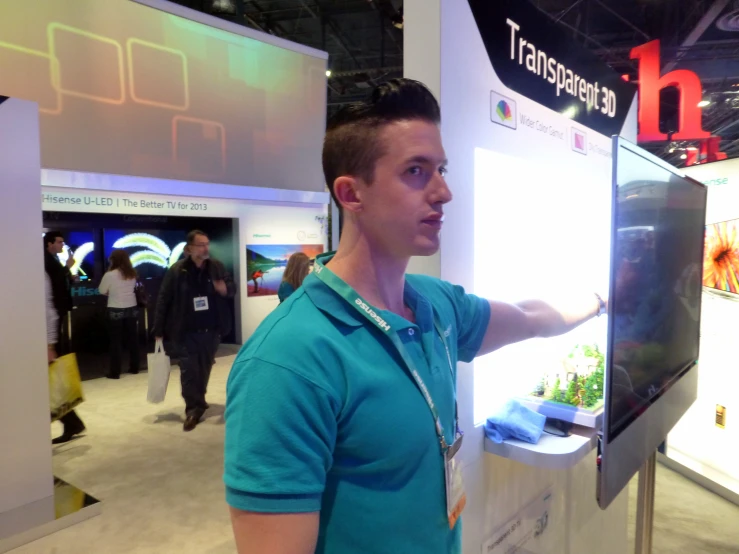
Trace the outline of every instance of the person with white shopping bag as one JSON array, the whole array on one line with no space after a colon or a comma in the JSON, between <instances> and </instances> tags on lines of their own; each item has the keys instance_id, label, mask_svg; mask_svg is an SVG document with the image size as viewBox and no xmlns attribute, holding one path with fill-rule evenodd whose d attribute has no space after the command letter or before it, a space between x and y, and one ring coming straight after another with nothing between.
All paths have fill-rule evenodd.
<instances>
[{"instance_id":1,"label":"person with white shopping bag","mask_svg":"<svg viewBox=\"0 0 739 554\"><path fill-rule=\"evenodd\" d=\"M48 287L46 291L47 313L47 328L50 324L49 309L53 309L55 317L53 324L53 330L47 330L51 337L52 332L55 339L53 343L49 343L49 362L59 356L69 353L69 341L64 336L62 330L66 316L72 308L72 300L70 288L72 277L70 270L74 263L73 255L69 255L66 265L62 265L58 257L63 251L65 244L63 235L57 231L47 231L43 238L45 271L48 282ZM63 434L51 440L53 444L61 444L69 441L86 430L84 423L73 408L58 419L63 424Z\"/></svg>"},{"instance_id":2,"label":"person with white shopping bag","mask_svg":"<svg viewBox=\"0 0 739 554\"><path fill-rule=\"evenodd\" d=\"M166 339L167 351L177 358L181 372L182 395L185 401L186 419L183 426L183 431L191 431L197 426L208 407L205 397L212 367L221 338L231 331L231 317L229 304L225 299L235 296L236 286L222 263L210 257L210 244L208 235L204 231L195 230L188 233L185 251L187 258L176 263L168 270L160 290L156 310L153 332L158 344Z\"/></svg>"},{"instance_id":3,"label":"person with white shopping bag","mask_svg":"<svg viewBox=\"0 0 739 554\"><path fill-rule=\"evenodd\" d=\"M154 353L147 355L148 373L148 382L147 401L154 403L159 403L164 401L167 391L170 373L170 358L165 353L162 339L157 339L155 343L155 348Z\"/></svg>"}]
</instances>

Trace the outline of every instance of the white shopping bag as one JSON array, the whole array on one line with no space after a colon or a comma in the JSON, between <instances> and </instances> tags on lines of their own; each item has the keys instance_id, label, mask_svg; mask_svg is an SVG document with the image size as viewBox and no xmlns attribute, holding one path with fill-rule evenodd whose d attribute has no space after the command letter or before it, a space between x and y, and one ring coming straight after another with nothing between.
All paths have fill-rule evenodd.
<instances>
[{"instance_id":1,"label":"white shopping bag","mask_svg":"<svg viewBox=\"0 0 739 554\"><path fill-rule=\"evenodd\" d=\"M165 398L169 380L170 370L170 359L164 351L162 341L157 339L154 353L147 355L148 367L148 384L147 401L151 403L161 403Z\"/></svg>"}]
</instances>

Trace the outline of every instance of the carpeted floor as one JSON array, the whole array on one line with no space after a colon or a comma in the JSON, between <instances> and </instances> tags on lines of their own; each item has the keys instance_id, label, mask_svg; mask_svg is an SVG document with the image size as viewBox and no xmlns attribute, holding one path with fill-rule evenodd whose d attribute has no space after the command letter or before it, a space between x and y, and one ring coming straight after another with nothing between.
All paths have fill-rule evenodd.
<instances>
[{"instance_id":1,"label":"carpeted floor","mask_svg":"<svg viewBox=\"0 0 739 554\"><path fill-rule=\"evenodd\" d=\"M16 554L233 554L235 550L222 482L225 384L234 356L219 357L213 370L207 399L211 407L202 423L192 432L184 433L182 429L184 404L180 396L179 371L173 367L167 398L163 404L153 405L146 402L147 374L125 375L118 381L103 379L84 382L84 391L88 400L77 409L88 429L85 436L68 444L55 447L53 459L55 474L103 501L102 515L12 551ZM52 435L60 434L61 426L53 424Z\"/></svg>"},{"instance_id":2,"label":"carpeted floor","mask_svg":"<svg viewBox=\"0 0 739 554\"><path fill-rule=\"evenodd\" d=\"M664 466L658 464L655 497L655 509L652 554L739 554L739 507L712 493ZM629 530L633 545L636 513L637 478L630 483L630 497Z\"/></svg>"},{"instance_id":3,"label":"carpeted floor","mask_svg":"<svg viewBox=\"0 0 739 554\"><path fill-rule=\"evenodd\" d=\"M219 357L213 371L208 399L211 406L203 423L190 433L182 432L183 406L179 391L179 372L173 368L168 396L164 404L152 405L146 402L147 374L124 375L120 381L101 379L84 382L87 400L78 410L89 429L85 437L54 449L54 473L103 501L101 515L12 551L17 554L235 554L235 549L222 485L223 443L223 407L225 400L225 385L233 356ZM739 508L658 464L654 543L653 554L739 554ZM636 481L631 484L631 531L633 537ZM61 433L56 423L52 428L52 436Z\"/></svg>"}]
</instances>

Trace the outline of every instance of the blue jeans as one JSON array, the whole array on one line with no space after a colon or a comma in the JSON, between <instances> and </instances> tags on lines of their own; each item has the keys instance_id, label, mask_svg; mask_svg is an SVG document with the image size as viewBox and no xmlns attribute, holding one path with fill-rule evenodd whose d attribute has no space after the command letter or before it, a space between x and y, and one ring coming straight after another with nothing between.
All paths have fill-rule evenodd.
<instances>
[{"instance_id":1,"label":"blue jeans","mask_svg":"<svg viewBox=\"0 0 739 554\"><path fill-rule=\"evenodd\" d=\"M121 372L122 354L124 339L127 344L129 352L129 372L138 373L140 364L138 329L138 307L124 309L114 308L108 308L107 312L110 335L110 357L109 376L119 376Z\"/></svg>"}]
</instances>

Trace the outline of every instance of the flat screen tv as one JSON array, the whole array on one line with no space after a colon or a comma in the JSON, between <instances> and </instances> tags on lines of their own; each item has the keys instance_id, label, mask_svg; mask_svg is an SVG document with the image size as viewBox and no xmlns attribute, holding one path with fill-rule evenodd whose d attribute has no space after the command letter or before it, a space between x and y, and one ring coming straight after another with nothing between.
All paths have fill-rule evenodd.
<instances>
[{"instance_id":1,"label":"flat screen tv","mask_svg":"<svg viewBox=\"0 0 739 554\"><path fill-rule=\"evenodd\" d=\"M66 265L70 255L75 259L75 262L70 268L72 275L76 276L80 282L90 281L94 279L95 275L95 239L93 231L89 230L67 230L62 231L65 240L65 244L61 253L57 255L60 264ZM44 233L50 230L45 228Z\"/></svg>"},{"instance_id":2,"label":"flat screen tv","mask_svg":"<svg viewBox=\"0 0 739 554\"><path fill-rule=\"evenodd\" d=\"M183 254L187 232L183 230L157 229L142 230L126 229L104 229L104 248L106 263L113 249L122 249L128 252L133 265L141 279L163 278L168 268L181 258Z\"/></svg>"},{"instance_id":3,"label":"flat screen tv","mask_svg":"<svg viewBox=\"0 0 739 554\"><path fill-rule=\"evenodd\" d=\"M703 271L703 286L710 291L727 296L731 296L735 300L739 299L739 219L708 224L705 230L705 241Z\"/></svg>"},{"instance_id":4,"label":"flat screen tv","mask_svg":"<svg viewBox=\"0 0 739 554\"><path fill-rule=\"evenodd\" d=\"M601 507L606 508L653 453L696 398L706 199L706 187L644 150L618 137L614 137L611 267L606 361L605 406L598 484L598 500Z\"/></svg>"}]
</instances>

